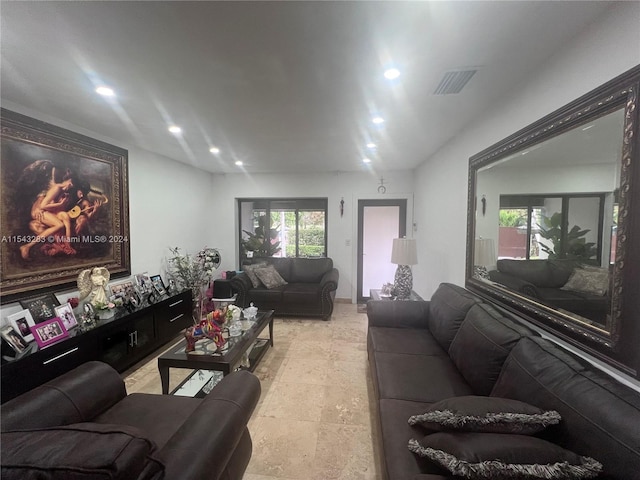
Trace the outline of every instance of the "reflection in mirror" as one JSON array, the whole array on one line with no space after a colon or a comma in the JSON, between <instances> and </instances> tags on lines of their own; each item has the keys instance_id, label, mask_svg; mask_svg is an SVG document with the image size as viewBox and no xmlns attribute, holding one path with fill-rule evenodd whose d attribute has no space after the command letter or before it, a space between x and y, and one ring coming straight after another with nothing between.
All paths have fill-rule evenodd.
<instances>
[{"instance_id":1,"label":"reflection in mirror","mask_svg":"<svg viewBox=\"0 0 640 480\"><path fill-rule=\"evenodd\" d=\"M475 216L475 247L473 251L473 279L498 285L593 328L610 332L612 313L611 295L615 260L617 223L617 196L619 187L625 110L622 107L538 144L525 148L487 165L477 171L475 194L479 200Z\"/></svg>"}]
</instances>

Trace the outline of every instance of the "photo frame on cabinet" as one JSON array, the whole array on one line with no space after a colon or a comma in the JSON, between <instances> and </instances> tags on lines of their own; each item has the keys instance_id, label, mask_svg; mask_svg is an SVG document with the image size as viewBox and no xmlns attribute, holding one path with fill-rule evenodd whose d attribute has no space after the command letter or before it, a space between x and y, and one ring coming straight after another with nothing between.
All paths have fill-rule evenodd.
<instances>
[{"instance_id":1,"label":"photo frame on cabinet","mask_svg":"<svg viewBox=\"0 0 640 480\"><path fill-rule=\"evenodd\" d=\"M36 324L49 319L55 316L55 307L61 305L57 298L53 293L47 293L20 300L20 303L23 308L29 310L33 319Z\"/></svg>"},{"instance_id":2,"label":"photo frame on cabinet","mask_svg":"<svg viewBox=\"0 0 640 480\"><path fill-rule=\"evenodd\" d=\"M34 338L30 330L30 327L35 325L33 318L29 310L26 309L8 316L6 317L13 328L21 337L24 341L28 343L34 341Z\"/></svg>"},{"instance_id":3,"label":"photo frame on cabinet","mask_svg":"<svg viewBox=\"0 0 640 480\"><path fill-rule=\"evenodd\" d=\"M68 331L77 326L77 320L73 311L73 309L69 303L68 303L55 307L56 316L61 319L67 331Z\"/></svg>"},{"instance_id":4,"label":"photo frame on cabinet","mask_svg":"<svg viewBox=\"0 0 640 480\"><path fill-rule=\"evenodd\" d=\"M134 285L132 281L128 281L120 283L116 284L109 285L110 291L112 296L119 297L125 297L129 291L133 290Z\"/></svg>"},{"instance_id":5,"label":"photo frame on cabinet","mask_svg":"<svg viewBox=\"0 0 640 480\"><path fill-rule=\"evenodd\" d=\"M150 277L150 279L157 293L162 296L162 295L166 295L167 291L162 279L160 275L154 275Z\"/></svg>"},{"instance_id":6,"label":"photo frame on cabinet","mask_svg":"<svg viewBox=\"0 0 640 480\"><path fill-rule=\"evenodd\" d=\"M0 209L1 227L6 243L0 254L3 267L0 276L1 303L14 302L39 290L50 290L75 286L78 274L89 264L105 266L112 275L119 276L130 273L128 182L128 151L123 149L6 109L0 109L1 134L0 151L3 161L3 167L0 173ZM66 212L70 222L70 231L59 216ZM47 204L47 211L42 209L43 203Z\"/></svg>"},{"instance_id":7,"label":"photo frame on cabinet","mask_svg":"<svg viewBox=\"0 0 640 480\"><path fill-rule=\"evenodd\" d=\"M31 329L37 344L41 348L42 348L68 337L68 333L61 318L55 317L35 325Z\"/></svg>"},{"instance_id":8,"label":"photo frame on cabinet","mask_svg":"<svg viewBox=\"0 0 640 480\"><path fill-rule=\"evenodd\" d=\"M0 330L0 334L2 337L17 354L21 354L27 347L27 343L20 335L11 325L7 325Z\"/></svg>"}]
</instances>

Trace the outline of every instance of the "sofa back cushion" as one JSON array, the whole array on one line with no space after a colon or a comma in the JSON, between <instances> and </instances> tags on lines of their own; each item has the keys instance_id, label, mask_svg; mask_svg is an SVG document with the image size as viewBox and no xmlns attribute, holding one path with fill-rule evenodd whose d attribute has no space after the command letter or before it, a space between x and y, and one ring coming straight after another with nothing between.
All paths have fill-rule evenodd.
<instances>
[{"instance_id":1,"label":"sofa back cushion","mask_svg":"<svg viewBox=\"0 0 640 480\"><path fill-rule=\"evenodd\" d=\"M7 432L3 433L0 445L2 456L1 477L6 480L30 479L77 480L103 478L117 480L148 480L162 478L164 466L152 456L155 446L153 442L141 436L135 428L126 426L88 423L79 423L61 427L54 427L47 429Z\"/></svg>"},{"instance_id":2,"label":"sofa back cushion","mask_svg":"<svg viewBox=\"0 0 640 480\"><path fill-rule=\"evenodd\" d=\"M19 429L42 428L88 421L105 411L126 396L125 384L116 370L102 362L90 361L3 404L0 410L0 425L3 432ZM97 377L101 381L94 381Z\"/></svg>"},{"instance_id":3,"label":"sofa back cushion","mask_svg":"<svg viewBox=\"0 0 640 480\"><path fill-rule=\"evenodd\" d=\"M456 334L467 313L472 306L480 302L479 298L475 296L465 289L455 285L447 283L442 283L433 295L429 303L429 314L428 325L431 333L445 351L449 350L450 345Z\"/></svg>"},{"instance_id":4,"label":"sofa back cushion","mask_svg":"<svg viewBox=\"0 0 640 480\"><path fill-rule=\"evenodd\" d=\"M500 272L511 275L528 282L538 287L548 287L554 283L552 273L547 260L523 260L501 259L497 261L497 268Z\"/></svg>"},{"instance_id":5,"label":"sofa back cushion","mask_svg":"<svg viewBox=\"0 0 640 480\"><path fill-rule=\"evenodd\" d=\"M477 304L470 309L450 346L449 354L457 368L472 388L476 395L489 395L501 371L503 364L511 350L522 337L533 333L533 331L504 317L490 305L484 304Z\"/></svg>"},{"instance_id":6,"label":"sofa back cushion","mask_svg":"<svg viewBox=\"0 0 640 480\"><path fill-rule=\"evenodd\" d=\"M261 264L261 266L269 265L273 265L276 269L279 274L285 281L290 282L291 274L291 266L292 258L268 257L258 257L256 258L243 260L243 264L242 269L246 270L245 265ZM259 286L262 286L261 282Z\"/></svg>"},{"instance_id":7,"label":"sofa back cushion","mask_svg":"<svg viewBox=\"0 0 640 480\"><path fill-rule=\"evenodd\" d=\"M563 419L558 425L549 427L541 436L579 454L592 457L604 464L603 479L637 479L640 471L640 393L624 385L549 341L541 338L529 337L523 339L513 348L493 389L491 395L525 401L546 410L557 410Z\"/></svg>"},{"instance_id":8,"label":"sofa back cushion","mask_svg":"<svg viewBox=\"0 0 640 480\"><path fill-rule=\"evenodd\" d=\"M326 272L327 272L333 269L333 262L331 258L297 258L292 259L291 270L291 278L288 283L319 283Z\"/></svg>"}]
</instances>

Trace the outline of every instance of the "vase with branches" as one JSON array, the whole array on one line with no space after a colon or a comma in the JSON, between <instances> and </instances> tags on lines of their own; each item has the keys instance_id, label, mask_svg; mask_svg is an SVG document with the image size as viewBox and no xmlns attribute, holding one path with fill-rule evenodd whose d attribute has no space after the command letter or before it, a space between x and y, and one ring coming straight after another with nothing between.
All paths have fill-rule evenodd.
<instances>
[{"instance_id":1,"label":"vase with branches","mask_svg":"<svg viewBox=\"0 0 640 480\"><path fill-rule=\"evenodd\" d=\"M194 322L199 323L202 318L203 306L206 299L206 292L214 272L220 266L220 255L217 249L205 247L196 254L191 256L189 253L182 254L179 247L169 248L172 255L168 260L169 277L175 281L178 286L184 289L192 289Z\"/></svg>"}]
</instances>

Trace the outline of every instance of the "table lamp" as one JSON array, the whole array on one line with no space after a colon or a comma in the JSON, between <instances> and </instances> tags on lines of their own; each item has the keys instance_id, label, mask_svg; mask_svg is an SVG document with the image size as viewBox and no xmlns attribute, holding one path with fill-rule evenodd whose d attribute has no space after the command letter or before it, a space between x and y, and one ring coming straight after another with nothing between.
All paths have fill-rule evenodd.
<instances>
[{"instance_id":1,"label":"table lamp","mask_svg":"<svg viewBox=\"0 0 640 480\"><path fill-rule=\"evenodd\" d=\"M475 240L473 261L474 265L474 278L481 279L488 279L489 277L487 267L492 267L496 265L496 255L494 241L490 238L478 238Z\"/></svg>"},{"instance_id":2,"label":"table lamp","mask_svg":"<svg viewBox=\"0 0 640 480\"><path fill-rule=\"evenodd\" d=\"M416 240L404 237L393 239L392 253L391 258L391 263L398 265L395 275L394 284L396 295L398 300L409 300L413 285L411 266L417 264L417 251Z\"/></svg>"}]
</instances>

